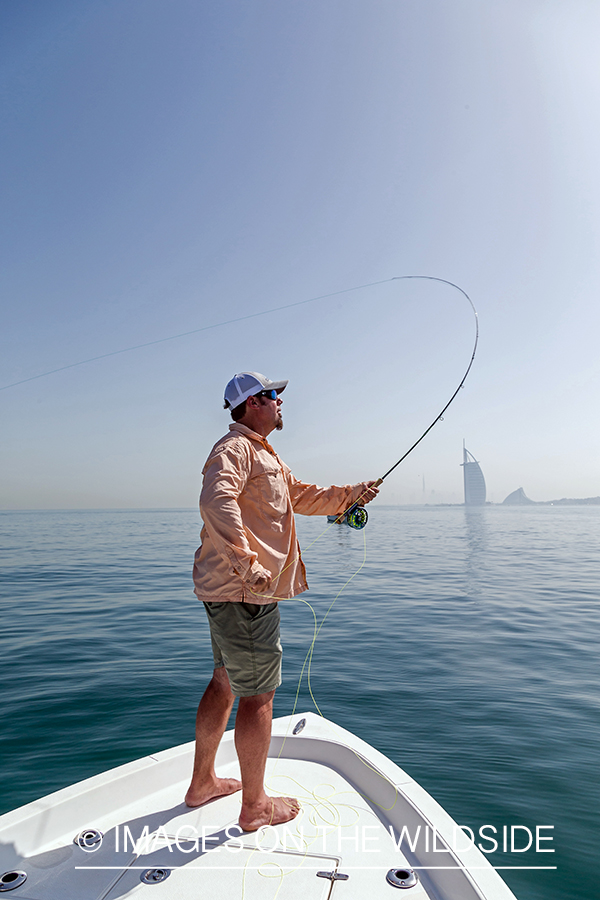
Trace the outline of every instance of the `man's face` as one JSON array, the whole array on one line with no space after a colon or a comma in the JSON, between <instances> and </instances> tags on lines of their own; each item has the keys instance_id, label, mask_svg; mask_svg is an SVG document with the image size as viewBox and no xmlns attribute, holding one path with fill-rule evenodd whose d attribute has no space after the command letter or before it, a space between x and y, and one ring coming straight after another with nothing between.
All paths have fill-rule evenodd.
<instances>
[{"instance_id":1,"label":"man's face","mask_svg":"<svg viewBox=\"0 0 600 900\"><path fill-rule=\"evenodd\" d=\"M256 395L249 399L246 416L241 421L249 426L262 435L267 436L274 430L282 430L283 424L281 409L282 401L277 395L273 397L268 394Z\"/></svg>"},{"instance_id":2,"label":"man's face","mask_svg":"<svg viewBox=\"0 0 600 900\"><path fill-rule=\"evenodd\" d=\"M281 406L283 401L278 396L276 401L277 409L277 415L276 430L281 431L283 428L283 422L282 417Z\"/></svg>"},{"instance_id":3,"label":"man's face","mask_svg":"<svg viewBox=\"0 0 600 900\"><path fill-rule=\"evenodd\" d=\"M263 396L260 398L262 404L268 407L269 416L267 421L272 424L271 430L275 429L276 430L281 431L283 427L282 413L281 410L282 401L278 395L275 400L274 400L267 396Z\"/></svg>"}]
</instances>

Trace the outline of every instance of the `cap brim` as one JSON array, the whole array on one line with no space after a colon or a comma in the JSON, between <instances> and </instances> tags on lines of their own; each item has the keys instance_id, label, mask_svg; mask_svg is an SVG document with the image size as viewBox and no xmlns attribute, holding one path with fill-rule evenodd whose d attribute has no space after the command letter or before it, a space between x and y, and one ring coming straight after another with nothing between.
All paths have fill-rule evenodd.
<instances>
[{"instance_id":1,"label":"cap brim","mask_svg":"<svg viewBox=\"0 0 600 900\"><path fill-rule=\"evenodd\" d=\"M278 394L282 392L288 384L289 380L282 380L284 381L270 382L268 389L272 389L276 390Z\"/></svg>"}]
</instances>

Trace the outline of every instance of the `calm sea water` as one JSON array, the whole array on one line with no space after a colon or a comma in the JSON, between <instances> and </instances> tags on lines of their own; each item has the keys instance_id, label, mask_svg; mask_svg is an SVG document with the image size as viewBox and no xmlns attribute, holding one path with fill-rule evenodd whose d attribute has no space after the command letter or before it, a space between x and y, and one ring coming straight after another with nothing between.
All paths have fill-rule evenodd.
<instances>
[{"instance_id":1,"label":"calm sea water","mask_svg":"<svg viewBox=\"0 0 600 900\"><path fill-rule=\"evenodd\" d=\"M536 826L551 826L553 853L498 851L488 856L495 866L558 866L556 870L515 869L501 872L520 900L598 898L597 843L600 839L600 711L598 677L600 507L486 508L468 511L461 507L373 508L363 533L336 525L324 533L324 519L298 519L302 546L321 536L305 553L311 591L307 595L320 621L334 597L367 556L363 567L336 601L316 643L312 672L312 690L323 714L363 737L408 771L461 823L472 828L523 825L516 833L519 848ZM213 666L203 609L192 594L190 568L200 529L196 510L1 512L3 639L0 802L2 812L110 767L193 738L195 707ZM311 610L292 600L283 606L284 681L276 697L276 715L291 713L300 670L314 631ZM298 710L314 708L304 679Z\"/></svg>"}]
</instances>

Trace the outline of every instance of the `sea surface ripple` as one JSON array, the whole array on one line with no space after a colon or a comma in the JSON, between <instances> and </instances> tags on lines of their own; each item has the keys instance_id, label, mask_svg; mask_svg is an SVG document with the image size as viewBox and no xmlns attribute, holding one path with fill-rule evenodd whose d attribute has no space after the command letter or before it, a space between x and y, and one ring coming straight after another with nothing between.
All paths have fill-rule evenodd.
<instances>
[{"instance_id":1,"label":"sea surface ripple","mask_svg":"<svg viewBox=\"0 0 600 900\"><path fill-rule=\"evenodd\" d=\"M341 590L319 633L311 664L311 690L322 713L376 746L419 781L460 823L474 829L520 825L518 842L538 825L551 827L553 853L495 851L487 856L493 865L517 867L500 872L520 900L548 900L553 897L589 900L598 896L596 849L600 823L599 585L600 507L387 507L374 505L364 532L299 516L298 525L311 591L302 597L312 604L319 623ZM0 513L3 638L0 813L108 768L193 738L195 708L213 667L204 611L192 593L191 562L200 531L196 509L156 510L20 511ZM299 675L313 636L313 614L306 605L295 600L282 604L284 683L276 694L276 716L292 712ZM304 673L297 710L315 710Z\"/></svg>"}]
</instances>

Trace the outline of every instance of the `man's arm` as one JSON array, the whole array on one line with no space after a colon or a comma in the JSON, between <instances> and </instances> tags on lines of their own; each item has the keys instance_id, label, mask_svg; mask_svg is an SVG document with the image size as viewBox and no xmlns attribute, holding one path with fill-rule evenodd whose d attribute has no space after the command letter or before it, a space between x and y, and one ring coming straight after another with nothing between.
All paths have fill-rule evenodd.
<instances>
[{"instance_id":1,"label":"man's arm","mask_svg":"<svg viewBox=\"0 0 600 900\"><path fill-rule=\"evenodd\" d=\"M343 512L350 506L358 501L362 505L371 501L378 493L375 480L367 481L353 485L322 487L298 481L288 469L286 472L291 501L295 512L305 515L337 515Z\"/></svg>"}]
</instances>

